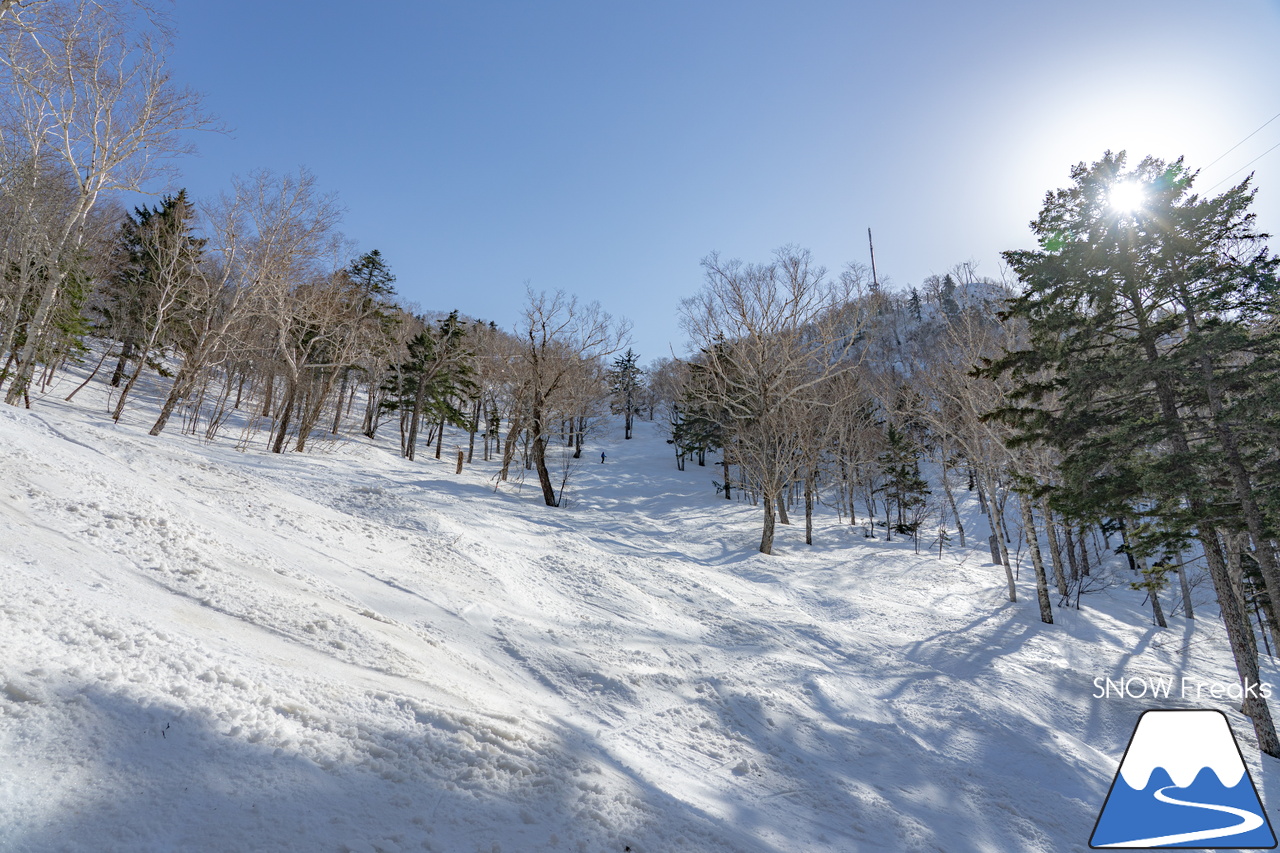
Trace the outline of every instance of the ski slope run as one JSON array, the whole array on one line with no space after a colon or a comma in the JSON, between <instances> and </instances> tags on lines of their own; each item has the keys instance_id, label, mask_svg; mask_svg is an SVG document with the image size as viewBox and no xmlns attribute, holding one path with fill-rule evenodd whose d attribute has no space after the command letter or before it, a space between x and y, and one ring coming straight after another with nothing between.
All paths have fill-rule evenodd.
<instances>
[{"instance_id":1,"label":"ski slope run","mask_svg":"<svg viewBox=\"0 0 1280 853\"><path fill-rule=\"evenodd\" d=\"M477 462L455 477L452 462L405 462L389 446L352 439L285 456L145 432L145 412L112 426L85 395L85 410L46 402L33 413L0 407L0 850L19 851L619 851L1083 851L1142 701L1092 698L1094 676L1187 674L1230 682L1226 643L1212 617L1161 632L1147 626L1138 597L1122 592L1042 626L1024 573L1019 604L1004 601L1002 576L977 549L915 555L909 542L868 541L829 514L819 518L816 547L803 546L802 530L782 528L776 557L758 555L758 510L714 496L711 467L677 472L658 428L642 423L633 442L610 436L585 454L562 510L542 507L535 485L492 487L493 466ZM971 501L965 503L976 542L986 538Z\"/></svg>"}]
</instances>

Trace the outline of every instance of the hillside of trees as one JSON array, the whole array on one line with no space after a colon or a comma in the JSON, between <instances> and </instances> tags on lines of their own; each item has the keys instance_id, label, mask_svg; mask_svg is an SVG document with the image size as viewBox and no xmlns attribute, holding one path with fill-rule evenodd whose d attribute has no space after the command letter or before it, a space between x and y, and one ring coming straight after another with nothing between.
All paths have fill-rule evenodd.
<instances>
[{"instance_id":1,"label":"hillside of trees","mask_svg":"<svg viewBox=\"0 0 1280 853\"><path fill-rule=\"evenodd\" d=\"M500 481L532 472L547 507L560 507L575 464L606 415L661 419L671 428L672 465L720 465L719 493L761 507L760 552L771 553L776 525L802 516L812 543L814 513L825 507L872 537L910 538L921 552L971 544L955 506L958 490L975 491L996 535L985 542L1016 597L1011 549L1020 536L1034 568L1041 620L1089 592L1093 568L1112 551L1122 554L1161 627L1174 600L1189 619L1188 566L1207 569L1244 685L1258 683L1258 647L1275 648L1280 601L1280 297L1276 259L1255 227L1249 179L1215 197L1196 193L1195 172L1183 163L1110 154L1072 169L1070 186L1049 193L1032 227L1039 249L1006 252L1007 276L996 282L965 264L904 291L889 291L857 263L833 275L793 245L758 263L706 256L703 288L679 306L690 355L641 365L625 322L568 294L531 291L511 329L458 310L436 315L412 310L396 297L394 259L354 249L339 230L339 207L308 172L240 176L220 199L193 199L180 190L128 211L119 199L168 177L192 130L217 128L194 94L176 85L164 70L166 29L147 4L43 1L0 5L3 113L0 117L0 391L7 404L30 407L72 368L112 388L111 419L139 404L140 380L162 389L150 434L174 429L209 442L230 435L243 448L303 452L326 437L397 434L403 457L443 453L446 431L465 447L457 461L501 459ZM1280 744L1266 702L1247 690L1244 702L1264 752L1280 757ZM1111 202L1116 187L1140 186L1142 203L1127 210Z\"/></svg>"}]
</instances>

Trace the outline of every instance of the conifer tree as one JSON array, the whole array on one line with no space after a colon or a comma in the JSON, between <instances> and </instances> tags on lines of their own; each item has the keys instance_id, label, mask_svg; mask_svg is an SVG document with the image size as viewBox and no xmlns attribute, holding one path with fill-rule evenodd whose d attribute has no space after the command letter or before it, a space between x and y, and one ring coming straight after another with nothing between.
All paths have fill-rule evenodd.
<instances>
[{"instance_id":1,"label":"conifer tree","mask_svg":"<svg viewBox=\"0 0 1280 853\"><path fill-rule=\"evenodd\" d=\"M617 357L608 373L609 388L613 398L611 408L613 412L624 416L624 438L628 440L632 438L633 418L640 406L641 379L644 372L637 364L639 356L629 347L625 353Z\"/></svg>"},{"instance_id":2,"label":"conifer tree","mask_svg":"<svg viewBox=\"0 0 1280 853\"><path fill-rule=\"evenodd\" d=\"M112 417L118 421L131 391L148 361L167 340L172 317L183 308L185 287L196 275L206 240L194 236L194 210L183 189L175 195L166 196L158 207L139 207L122 223L115 253L117 261L114 274L107 281L108 316L121 340L121 354L111 380L112 386L118 386L131 359L136 364L118 398Z\"/></svg>"},{"instance_id":3,"label":"conifer tree","mask_svg":"<svg viewBox=\"0 0 1280 853\"><path fill-rule=\"evenodd\" d=\"M1164 543L1194 537L1204 550L1241 679L1246 684L1259 682L1255 636L1231 586L1218 529L1247 529L1270 592L1280 589L1274 554L1274 519L1267 519L1252 460L1267 456L1257 433L1242 428L1242 413L1252 405L1249 386L1275 389L1276 336L1259 321L1277 290L1276 265L1254 228L1248 179L1216 198L1193 194L1194 175L1178 160L1171 164L1149 157L1128 171L1124 154L1107 153L1099 162L1072 168L1073 186L1050 193L1032 226L1041 248L1003 253L1025 287L1005 317L1027 323L1029 345L992 363L991 374L1009 373L1016 381L1015 402L993 413L1017 427L1017 442L1043 441L1061 451L1060 481L1050 500L1070 518L1099 520L1143 515L1156 523L1139 528L1128 547L1144 558ZM1261 750L1280 757L1280 744L1268 709L1255 690L1245 694L1244 709L1253 719ZM1111 202L1116 187L1137 184L1143 200L1138 208L1122 209Z\"/></svg>"},{"instance_id":4,"label":"conifer tree","mask_svg":"<svg viewBox=\"0 0 1280 853\"><path fill-rule=\"evenodd\" d=\"M471 397L475 391L469 359L471 354L464 344L466 331L456 309L440 322L437 329L425 329L408 342L409 359L388 379L390 395L383 405L388 409L400 411L405 430L402 439L402 455L410 460L414 459L422 422L428 416L442 433L445 423L465 428L468 416L458 407L458 399Z\"/></svg>"},{"instance_id":5,"label":"conifer tree","mask_svg":"<svg viewBox=\"0 0 1280 853\"><path fill-rule=\"evenodd\" d=\"M886 526L886 537L892 539L891 532L917 537L920 524L918 512L925 504L930 491L919 470L919 448L906 431L889 422L886 429L887 446L879 461L886 479L881 487L885 494ZM896 507L896 521L889 515Z\"/></svg>"}]
</instances>

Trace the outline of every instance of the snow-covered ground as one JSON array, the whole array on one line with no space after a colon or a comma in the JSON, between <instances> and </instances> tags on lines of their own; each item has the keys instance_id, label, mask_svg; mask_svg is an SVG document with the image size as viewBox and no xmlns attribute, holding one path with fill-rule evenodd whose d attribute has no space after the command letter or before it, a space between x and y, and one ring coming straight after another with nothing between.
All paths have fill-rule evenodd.
<instances>
[{"instance_id":1,"label":"snow-covered ground","mask_svg":"<svg viewBox=\"0 0 1280 853\"><path fill-rule=\"evenodd\" d=\"M758 555L758 509L715 497L712 467L678 471L657 426L639 423L634 441L606 434L585 453L565 509L543 507L535 483L493 490L493 465L401 460L392 445L353 439L281 456L180 435L146 436L152 412L141 405L113 426L96 385L67 406L53 393L30 412L0 406L0 851L636 851L1083 851L1138 714L1147 707L1217 707L1227 712L1265 802L1277 799L1277 765L1261 766L1248 723L1227 700L1094 698L1096 677L1172 676L1232 684L1235 679L1221 627L1207 607L1193 624L1173 616L1170 630L1153 629L1136 593L1115 589L1042 626L1025 571L1017 605L1004 600L1003 577L982 548L916 555L908 542L868 541L829 514L820 518L817 546L805 547L802 529L781 528L776 557Z\"/></svg>"}]
</instances>

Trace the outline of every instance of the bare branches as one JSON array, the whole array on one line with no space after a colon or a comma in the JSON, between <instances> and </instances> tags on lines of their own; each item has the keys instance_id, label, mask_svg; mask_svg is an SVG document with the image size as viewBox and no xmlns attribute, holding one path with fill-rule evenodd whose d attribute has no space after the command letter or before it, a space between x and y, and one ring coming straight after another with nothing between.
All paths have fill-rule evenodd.
<instances>
[{"instance_id":1,"label":"bare branches","mask_svg":"<svg viewBox=\"0 0 1280 853\"><path fill-rule=\"evenodd\" d=\"M853 273L829 280L824 269L813 264L809 251L790 246L779 249L768 264L745 264L737 260L724 261L715 252L704 259L705 283L702 292L682 302L681 323L700 352L693 387L707 407L723 412L743 474L759 486L765 513L760 552L772 552L774 504L804 466L803 435L812 438L811 421L830 404L824 389L853 368L852 353L858 327L857 316L848 310L861 281Z\"/></svg>"},{"instance_id":2,"label":"bare branches","mask_svg":"<svg viewBox=\"0 0 1280 853\"><path fill-rule=\"evenodd\" d=\"M531 440L531 449L545 503L556 507L560 501L546 464L546 450L551 426L559 419L579 417L583 384L595 385L601 397L605 392L600 361L624 347L631 328L626 321L616 321L595 302L583 305L560 290L551 295L529 289L527 293L528 303L515 331L521 343L515 356L518 366L517 394L523 402L524 415Z\"/></svg>"},{"instance_id":3,"label":"bare branches","mask_svg":"<svg viewBox=\"0 0 1280 853\"><path fill-rule=\"evenodd\" d=\"M74 200L56 221L22 249L48 271L38 293L10 304L0 339L13 340L13 328L25 323L25 343L16 358L16 370L5 400L13 404L23 400L62 296L68 257L83 241L87 217L104 192L146 189L151 181L165 176L173 158L190 150L189 131L215 128L212 119L202 111L198 94L173 84L167 69L168 34L160 22L149 4L102 3L89 0L11 4L0 10L0 106L0 156L8 162L59 163L58 168L38 167L27 171L30 199L44 195L44 176L56 172L74 188Z\"/></svg>"}]
</instances>

